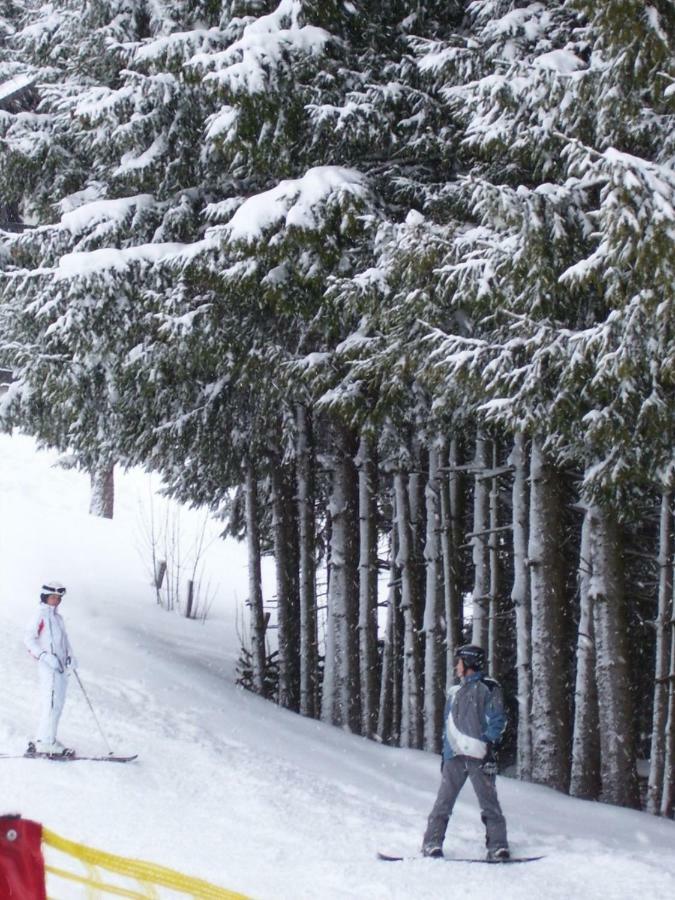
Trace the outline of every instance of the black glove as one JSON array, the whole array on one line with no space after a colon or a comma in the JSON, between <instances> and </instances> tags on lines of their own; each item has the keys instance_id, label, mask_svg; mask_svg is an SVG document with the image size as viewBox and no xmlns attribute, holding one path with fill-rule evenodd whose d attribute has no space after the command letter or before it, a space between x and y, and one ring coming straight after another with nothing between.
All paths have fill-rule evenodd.
<instances>
[{"instance_id":1,"label":"black glove","mask_svg":"<svg viewBox=\"0 0 675 900\"><path fill-rule=\"evenodd\" d=\"M491 742L487 743L486 753L480 768L487 776L496 776L498 772L497 758L494 746Z\"/></svg>"}]
</instances>

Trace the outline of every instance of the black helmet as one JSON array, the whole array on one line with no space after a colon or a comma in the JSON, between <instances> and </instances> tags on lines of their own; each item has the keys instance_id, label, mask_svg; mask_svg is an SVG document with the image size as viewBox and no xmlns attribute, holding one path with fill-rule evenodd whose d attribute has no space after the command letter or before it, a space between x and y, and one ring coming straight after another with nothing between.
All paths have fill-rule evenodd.
<instances>
[{"instance_id":1,"label":"black helmet","mask_svg":"<svg viewBox=\"0 0 675 900\"><path fill-rule=\"evenodd\" d=\"M455 650L455 661L461 659L464 663L466 667L478 671L484 669L485 659L485 652L481 647L474 645L463 645Z\"/></svg>"}]
</instances>

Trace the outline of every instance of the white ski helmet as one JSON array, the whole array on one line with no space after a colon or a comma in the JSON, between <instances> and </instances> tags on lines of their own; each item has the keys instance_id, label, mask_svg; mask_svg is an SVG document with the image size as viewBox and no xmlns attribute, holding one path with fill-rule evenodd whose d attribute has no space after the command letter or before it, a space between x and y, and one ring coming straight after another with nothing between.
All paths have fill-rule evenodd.
<instances>
[{"instance_id":1,"label":"white ski helmet","mask_svg":"<svg viewBox=\"0 0 675 900\"><path fill-rule=\"evenodd\" d=\"M41 587L40 594L41 602L45 602L48 596L56 594L62 597L66 592L66 587L61 582L54 580L44 581Z\"/></svg>"}]
</instances>

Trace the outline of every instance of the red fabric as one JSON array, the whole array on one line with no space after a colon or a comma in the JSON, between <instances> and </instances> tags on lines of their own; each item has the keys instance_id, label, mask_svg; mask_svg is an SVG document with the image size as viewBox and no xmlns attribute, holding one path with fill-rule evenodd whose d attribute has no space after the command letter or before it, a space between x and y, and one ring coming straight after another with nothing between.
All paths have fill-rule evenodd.
<instances>
[{"instance_id":1,"label":"red fabric","mask_svg":"<svg viewBox=\"0 0 675 900\"><path fill-rule=\"evenodd\" d=\"M0 816L0 900L46 900L44 861L41 848L42 828L40 824L29 820L24 820L17 816Z\"/></svg>"}]
</instances>

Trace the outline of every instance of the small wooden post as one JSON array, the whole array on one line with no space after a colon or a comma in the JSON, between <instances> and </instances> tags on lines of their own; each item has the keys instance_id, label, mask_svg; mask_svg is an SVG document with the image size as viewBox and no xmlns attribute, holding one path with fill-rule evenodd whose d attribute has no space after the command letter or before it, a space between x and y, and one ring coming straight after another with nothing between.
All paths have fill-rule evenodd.
<instances>
[{"instance_id":1,"label":"small wooden post","mask_svg":"<svg viewBox=\"0 0 675 900\"><path fill-rule=\"evenodd\" d=\"M187 596L186 615L187 618L192 618L192 614L194 594L194 583L192 580L188 580Z\"/></svg>"},{"instance_id":2,"label":"small wooden post","mask_svg":"<svg viewBox=\"0 0 675 900\"><path fill-rule=\"evenodd\" d=\"M161 596L160 592L167 569L167 564L165 560L159 560L156 565L155 578L154 587L155 585L157 603L162 606Z\"/></svg>"}]
</instances>

